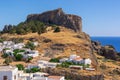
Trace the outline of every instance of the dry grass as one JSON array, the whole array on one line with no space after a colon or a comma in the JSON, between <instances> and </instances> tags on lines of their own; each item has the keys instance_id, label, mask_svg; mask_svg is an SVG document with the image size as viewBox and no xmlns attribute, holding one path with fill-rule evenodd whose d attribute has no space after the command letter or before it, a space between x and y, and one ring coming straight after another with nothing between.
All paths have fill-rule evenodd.
<instances>
[{"instance_id":1,"label":"dry grass","mask_svg":"<svg viewBox=\"0 0 120 80\"><path fill-rule=\"evenodd\" d=\"M29 41L30 38L34 38L38 40L40 46L36 48L39 52L40 52L40 56L34 59L33 62L34 62L40 59L43 59L43 57L41 55L44 55L44 49L46 48L50 48L51 45L57 43L68 45L65 49L66 50L62 53L55 55L55 57L67 57L71 54L76 54L81 56L82 57L90 57L89 52L90 49L89 46L84 46L87 44L89 45L91 43L89 42L85 39L75 37L75 36L79 35L71 30L67 29L63 27L59 27L61 28L61 32L55 33L54 34L53 30L51 30L47 32L40 35L39 35L36 33L31 33L24 35L17 35L5 34L0 36L3 37L4 37L8 39L8 40L12 38L22 38L24 39L24 43L27 43L25 42ZM46 38L51 40L53 42L48 43L44 43L42 40L44 39L42 38ZM10 65L18 64L20 62L15 62ZM25 64L24 62L21 64ZM85 35L80 35L83 36ZM44 58L45 59L45 56Z\"/></svg>"}]
</instances>

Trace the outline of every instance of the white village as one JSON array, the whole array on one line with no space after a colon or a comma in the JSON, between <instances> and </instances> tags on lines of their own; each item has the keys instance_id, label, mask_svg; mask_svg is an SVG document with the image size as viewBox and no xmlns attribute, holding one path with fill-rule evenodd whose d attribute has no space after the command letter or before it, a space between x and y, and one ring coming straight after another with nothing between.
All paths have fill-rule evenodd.
<instances>
[{"instance_id":1,"label":"white village","mask_svg":"<svg viewBox=\"0 0 120 80\"><path fill-rule=\"evenodd\" d=\"M65 80L65 77L64 76L50 75L48 73L40 72L39 69L51 68L55 68L60 66L62 67L66 67L63 65L67 63L71 64L67 66L67 68L74 69L85 70L94 71L95 69L91 67L91 63L92 63L91 59L87 58L88 59L80 58L82 57L75 55L77 54L73 54L71 55L67 58L65 58L57 59L59 61L53 61L56 60L56 59L51 59L51 61L41 60L41 59L39 60L35 63L31 63L29 64L25 67L26 71L25 71L21 69L18 68L20 68L19 66L23 64L19 64L17 68L17 66L9 66L11 65L4 66L6 65L0 66L0 80ZM6 56L6 55L13 58L17 55L19 54L23 56L22 57L23 59L34 58L38 56L39 56L39 51L35 50L32 50L28 48L25 48L25 44L23 43L15 43L11 41L2 41L4 42L0 43L0 50L2 54L2 55ZM31 43L35 46L38 46L38 42L33 42ZM29 70L33 70L31 69L38 69L38 71L32 72Z\"/></svg>"}]
</instances>

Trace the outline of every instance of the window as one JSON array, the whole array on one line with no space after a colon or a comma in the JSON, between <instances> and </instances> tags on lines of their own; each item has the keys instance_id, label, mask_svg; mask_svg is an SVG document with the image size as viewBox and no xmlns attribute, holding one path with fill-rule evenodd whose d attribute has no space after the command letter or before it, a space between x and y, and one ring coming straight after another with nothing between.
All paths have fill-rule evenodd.
<instances>
[{"instance_id":1,"label":"window","mask_svg":"<svg viewBox=\"0 0 120 80\"><path fill-rule=\"evenodd\" d=\"M16 75L14 75L14 79L16 80Z\"/></svg>"},{"instance_id":2,"label":"window","mask_svg":"<svg viewBox=\"0 0 120 80\"><path fill-rule=\"evenodd\" d=\"M3 80L8 80L7 77L8 76L3 76Z\"/></svg>"}]
</instances>

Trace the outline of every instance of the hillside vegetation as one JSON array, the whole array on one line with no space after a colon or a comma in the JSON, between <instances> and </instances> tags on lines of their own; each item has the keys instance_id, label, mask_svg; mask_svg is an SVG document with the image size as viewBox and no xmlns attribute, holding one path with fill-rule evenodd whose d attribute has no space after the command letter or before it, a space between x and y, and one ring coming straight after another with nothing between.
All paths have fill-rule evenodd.
<instances>
[{"instance_id":1,"label":"hillside vegetation","mask_svg":"<svg viewBox=\"0 0 120 80\"><path fill-rule=\"evenodd\" d=\"M32 21L28 22L22 22L15 26L16 25L5 25L4 29L3 29L2 33L16 34L26 34L32 32L32 33L36 33L37 32L39 34L44 33L46 29L46 28L45 24L39 21Z\"/></svg>"}]
</instances>

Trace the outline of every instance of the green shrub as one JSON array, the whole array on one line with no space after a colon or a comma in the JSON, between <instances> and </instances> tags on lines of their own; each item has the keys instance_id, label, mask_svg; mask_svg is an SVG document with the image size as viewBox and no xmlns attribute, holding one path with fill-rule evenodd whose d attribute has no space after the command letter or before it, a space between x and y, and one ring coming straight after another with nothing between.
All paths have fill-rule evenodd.
<instances>
[{"instance_id":1,"label":"green shrub","mask_svg":"<svg viewBox=\"0 0 120 80\"><path fill-rule=\"evenodd\" d=\"M46 30L45 24L43 22L37 21L31 21L27 22L22 22L15 26L14 25L10 25L11 27L12 28L7 31L3 30L2 33L5 33L16 34L14 33L22 35L26 34L30 32L34 32L32 33L38 32L38 34L44 33Z\"/></svg>"},{"instance_id":2,"label":"green shrub","mask_svg":"<svg viewBox=\"0 0 120 80\"><path fill-rule=\"evenodd\" d=\"M27 73L31 73L40 72L40 69L38 68L33 68L29 69L26 69L25 72Z\"/></svg>"},{"instance_id":3,"label":"green shrub","mask_svg":"<svg viewBox=\"0 0 120 80\"><path fill-rule=\"evenodd\" d=\"M60 28L58 27L57 26L54 30L54 32L60 32Z\"/></svg>"},{"instance_id":4,"label":"green shrub","mask_svg":"<svg viewBox=\"0 0 120 80\"><path fill-rule=\"evenodd\" d=\"M23 59L23 55L21 54L17 54L15 57L15 58L17 61L21 61Z\"/></svg>"},{"instance_id":5,"label":"green shrub","mask_svg":"<svg viewBox=\"0 0 120 80\"><path fill-rule=\"evenodd\" d=\"M62 64L58 65L58 67L69 68L70 65L77 65L75 63L71 62L63 62Z\"/></svg>"},{"instance_id":6,"label":"green shrub","mask_svg":"<svg viewBox=\"0 0 120 80\"><path fill-rule=\"evenodd\" d=\"M24 66L21 64L17 64L16 66L18 69L19 70L24 70Z\"/></svg>"},{"instance_id":7,"label":"green shrub","mask_svg":"<svg viewBox=\"0 0 120 80\"><path fill-rule=\"evenodd\" d=\"M59 62L59 59L57 58L52 58L52 60L51 58L49 62Z\"/></svg>"},{"instance_id":8,"label":"green shrub","mask_svg":"<svg viewBox=\"0 0 120 80\"><path fill-rule=\"evenodd\" d=\"M30 62L33 58L34 57L28 57L26 60L26 62Z\"/></svg>"},{"instance_id":9,"label":"green shrub","mask_svg":"<svg viewBox=\"0 0 120 80\"><path fill-rule=\"evenodd\" d=\"M31 68L31 72L33 73L38 72L41 70L38 68Z\"/></svg>"}]
</instances>

